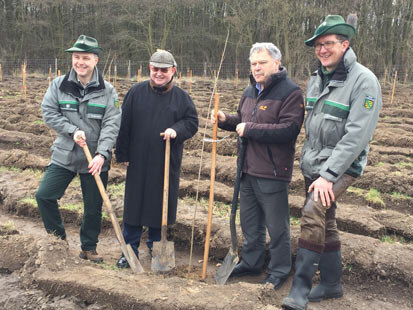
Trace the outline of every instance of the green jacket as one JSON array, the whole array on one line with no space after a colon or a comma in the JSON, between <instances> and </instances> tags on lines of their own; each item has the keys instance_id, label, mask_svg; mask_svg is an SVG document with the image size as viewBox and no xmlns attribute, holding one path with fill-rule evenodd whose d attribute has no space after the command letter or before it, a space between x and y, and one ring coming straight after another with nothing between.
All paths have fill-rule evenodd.
<instances>
[{"instance_id":1,"label":"green jacket","mask_svg":"<svg viewBox=\"0 0 413 310\"><path fill-rule=\"evenodd\" d=\"M381 87L375 75L365 67L358 63L355 53L349 47L328 84L323 90L323 79L321 69L312 74L308 86L306 96L306 107L307 115L304 123L306 136L301 155L300 167L304 176L313 179L320 176L334 183L345 173L357 177L361 175L367 163L368 144L371 139L379 117L379 112L382 104Z\"/></svg>"},{"instance_id":2,"label":"green jacket","mask_svg":"<svg viewBox=\"0 0 413 310\"><path fill-rule=\"evenodd\" d=\"M84 89L78 80L73 68L69 73L53 80L44 97L41 107L44 121L48 126L56 131L57 137L51 149L52 153L51 162L77 173L88 173L88 163L83 151L73 140L73 135L76 130L84 130L86 137L86 141L92 156L99 153L106 157L102 171L109 170L112 151L119 131L121 115L117 95L112 85L104 80L100 73L95 69L92 79Z\"/></svg>"}]
</instances>

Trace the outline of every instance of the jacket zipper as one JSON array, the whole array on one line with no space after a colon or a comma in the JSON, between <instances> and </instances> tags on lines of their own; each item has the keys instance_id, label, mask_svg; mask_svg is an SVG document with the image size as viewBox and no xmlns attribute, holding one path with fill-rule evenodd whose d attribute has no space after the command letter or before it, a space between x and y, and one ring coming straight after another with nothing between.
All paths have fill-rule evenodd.
<instances>
[{"instance_id":1,"label":"jacket zipper","mask_svg":"<svg viewBox=\"0 0 413 310\"><path fill-rule=\"evenodd\" d=\"M274 176L277 176L276 170L276 166L274 161L273 159L272 152L269 146L267 146L267 151L271 162L273 166L273 170Z\"/></svg>"}]
</instances>

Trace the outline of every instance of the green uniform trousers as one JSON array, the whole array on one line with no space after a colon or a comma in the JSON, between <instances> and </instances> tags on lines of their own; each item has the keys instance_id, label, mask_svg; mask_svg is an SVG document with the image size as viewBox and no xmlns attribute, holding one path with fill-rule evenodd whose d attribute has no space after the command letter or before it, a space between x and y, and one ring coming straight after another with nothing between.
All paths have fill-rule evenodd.
<instances>
[{"instance_id":1,"label":"green uniform trousers","mask_svg":"<svg viewBox=\"0 0 413 310\"><path fill-rule=\"evenodd\" d=\"M45 174L37 191L36 198L42 219L47 232L52 233L63 239L67 238L57 202L63 195L70 183L77 174L63 167L51 163L47 168ZM93 176L89 173L85 174L79 174L84 202L84 210L80 233L81 248L85 251L95 250L98 242L98 236L100 232L102 212L102 199L98 188ZM108 172L101 172L100 176L105 187L106 187L108 178Z\"/></svg>"}]
</instances>

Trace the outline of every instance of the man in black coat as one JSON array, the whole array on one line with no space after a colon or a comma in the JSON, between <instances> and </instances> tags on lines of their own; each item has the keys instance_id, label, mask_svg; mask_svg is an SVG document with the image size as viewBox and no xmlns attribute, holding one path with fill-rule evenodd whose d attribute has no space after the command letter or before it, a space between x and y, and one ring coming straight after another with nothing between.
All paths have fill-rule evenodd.
<instances>
[{"instance_id":1,"label":"man in black coat","mask_svg":"<svg viewBox=\"0 0 413 310\"><path fill-rule=\"evenodd\" d=\"M171 140L171 146L168 210L168 224L173 224L176 219L177 203L179 188L179 181L184 141L190 138L198 131L198 117L194 103L186 92L174 85L173 78L176 71L176 63L172 54L164 50L159 50L150 57L150 80L134 85L125 96L122 108L122 120L115 153L117 162L123 162L127 167L124 202L123 227L123 234L125 241L131 245L137 255L143 226L149 227L149 234L147 244L151 255L153 242L160 240L161 234L165 140ZM123 255L116 265L121 268L125 268L129 266ZM160 137L160 133L164 133L164 137Z\"/></svg>"}]
</instances>

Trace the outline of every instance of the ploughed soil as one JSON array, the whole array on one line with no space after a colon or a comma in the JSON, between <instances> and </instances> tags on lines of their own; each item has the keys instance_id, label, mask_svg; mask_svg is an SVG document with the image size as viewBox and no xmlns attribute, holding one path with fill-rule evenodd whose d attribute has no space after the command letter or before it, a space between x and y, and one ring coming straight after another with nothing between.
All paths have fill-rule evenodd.
<instances>
[{"instance_id":1,"label":"ploughed soil","mask_svg":"<svg viewBox=\"0 0 413 310\"><path fill-rule=\"evenodd\" d=\"M228 224L235 172L236 137L234 133L219 131L218 136L214 193L215 201L206 280L201 278L209 194L210 190L211 144L206 138L211 138L212 130L208 120L213 82L200 79L182 82L182 87L189 91L198 109L200 121L199 133L185 144L177 222L169 228L168 239L175 242L176 268L166 273L151 272L151 262L144 241L140 248L140 260L145 270L144 274L133 274L130 269L122 270L115 267L121 251L108 217L104 216L98 251L104 258L104 264L93 264L79 258L79 230L82 213L82 197L78 178L73 181L60 202L61 210L68 233L68 243L46 234L40 219L34 196L50 156L50 147L56 134L42 122L40 105L48 84L47 78L28 76L27 97L22 96L21 78L4 77L0 84L0 254L0 309L280 309L283 298L288 294L292 278L276 293L269 285L261 285L265 272L258 276L230 280L223 286L215 285L214 274L231 245ZM413 87L399 84L396 88L394 102L391 103L391 85L383 85L383 105L378 126L372 141L368 165L364 174L338 202L337 218L342 240L344 298L309 304L309 309L413 309L413 98ZM303 129L297 143L295 172L290 187L291 231L294 257L297 250L296 241L299 234L300 213L304 198L303 182L298 163L303 137ZM122 215L125 168L113 162L107 191L120 223ZM219 81L220 109L234 112L247 81ZM134 82L121 79L116 85L121 100ZM191 259L190 252L193 234L193 249ZM243 238L237 226L240 243ZM319 280L318 274L314 279L314 285Z\"/></svg>"}]
</instances>

